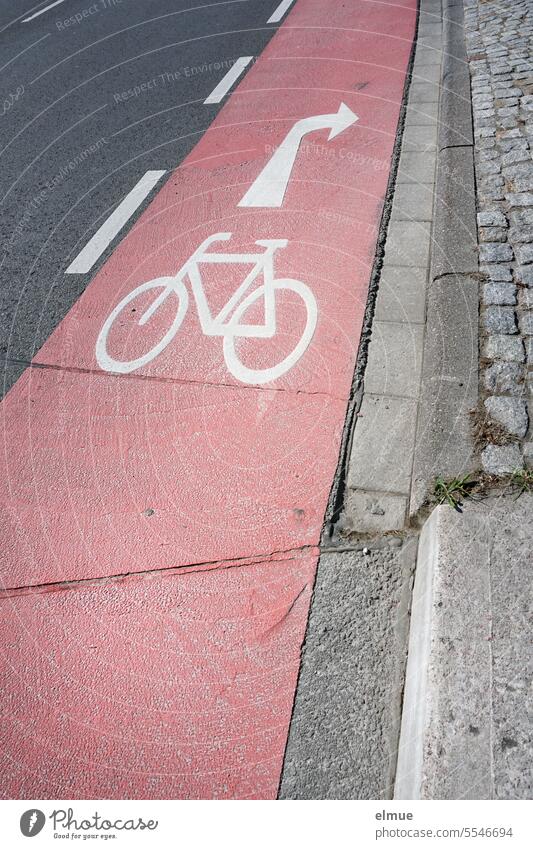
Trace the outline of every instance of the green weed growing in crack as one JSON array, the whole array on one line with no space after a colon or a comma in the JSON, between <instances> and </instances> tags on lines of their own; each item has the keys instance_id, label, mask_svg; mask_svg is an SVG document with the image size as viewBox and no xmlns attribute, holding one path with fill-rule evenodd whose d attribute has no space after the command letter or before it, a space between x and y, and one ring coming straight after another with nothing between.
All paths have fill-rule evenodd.
<instances>
[{"instance_id":1,"label":"green weed growing in crack","mask_svg":"<svg viewBox=\"0 0 533 849\"><path fill-rule=\"evenodd\" d=\"M510 484L511 490L517 493L515 499L518 499L524 492L533 492L533 469L517 469L511 474Z\"/></svg>"},{"instance_id":2,"label":"green weed growing in crack","mask_svg":"<svg viewBox=\"0 0 533 849\"><path fill-rule=\"evenodd\" d=\"M436 478L434 488L434 497L438 504L447 503L457 511L461 513L464 499L472 497L472 491L477 485L477 481L471 479L469 473L460 479L456 477L448 480L440 476Z\"/></svg>"}]
</instances>

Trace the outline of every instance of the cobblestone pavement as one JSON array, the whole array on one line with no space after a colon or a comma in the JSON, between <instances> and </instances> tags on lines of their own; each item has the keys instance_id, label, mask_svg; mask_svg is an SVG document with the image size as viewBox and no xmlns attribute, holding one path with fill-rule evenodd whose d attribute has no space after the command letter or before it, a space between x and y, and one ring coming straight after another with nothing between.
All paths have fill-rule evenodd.
<instances>
[{"instance_id":1,"label":"cobblestone pavement","mask_svg":"<svg viewBox=\"0 0 533 849\"><path fill-rule=\"evenodd\" d=\"M533 415L533 160L532 151L533 136L533 0L465 0L465 32L471 77L475 140L475 162L476 170L481 283L481 387L484 393L484 403L490 419L503 427L482 452L483 467L488 473L500 474L533 464L533 444L529 422Z\"/></svg>"}]
</instances>

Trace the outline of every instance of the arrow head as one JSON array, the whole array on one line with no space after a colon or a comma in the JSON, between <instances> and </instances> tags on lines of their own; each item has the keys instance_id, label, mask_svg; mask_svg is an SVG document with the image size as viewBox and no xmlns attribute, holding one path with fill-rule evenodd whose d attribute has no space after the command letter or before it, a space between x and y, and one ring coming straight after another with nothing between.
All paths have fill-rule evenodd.
<instances>
[{"instance_id":1,"label":"arrow head","mask_svg":"<svg viewBox=\"0 0 533 849\"><path fill-rule=\"evenodd\" d=\"M358 116L345 104L341 103L337 114L336 114L334 123L333 123L331 131L328 137L328 141L334 138L358 120Z\"/></svg>"}]
</instances>

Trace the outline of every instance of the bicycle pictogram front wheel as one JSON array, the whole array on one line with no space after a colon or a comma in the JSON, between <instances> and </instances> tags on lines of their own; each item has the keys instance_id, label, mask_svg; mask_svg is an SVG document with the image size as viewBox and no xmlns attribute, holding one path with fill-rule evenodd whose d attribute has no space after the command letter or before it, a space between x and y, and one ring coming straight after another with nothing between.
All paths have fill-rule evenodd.
<instances>
[{"instance_id":1,"label":"bicycle pictogram front wheel","mask_svg":"<svg viewBox=\"0 0 533 849\"><path fill-rule=\"evenodd\" d=\"M305 327L295 347L279 362L275 365L267 368L250 368L243 364L236 351L236 341L239 337L238 332L225 334L223 342L224 357L228 369L235 378L244 383L259 385L275 380L291 369L302 356L311 342L316 327L318 311L315 298L308 286L300 281L286 278L275 280L272 285L276 291L286 290L294 292L302 299L306 312L306 318ZM238 323L246 310L259 299L265 296L265 285L256 289L239 304L232 317L232 322L238 329ZM261 338L254 338L255 344L261 344Z\"/></svg>"},{"instance_id":2,"label":"bicycle pictogram front wheel","mask_svg":"<svg viewBox=\"0 0 533 849\"><path fill-rule=\"evenodd\" d=\"M99 366L105 371L116 373L129 373L138 369L149 363L163 351L172 340L179 329L188 308L188 292L182 281L173 277L161 277L142 284L131 292L115 307L106 320L100 332L96 345L96 356ZM145 293L153 289L160 289L161 291L155 301L141 314L137 325L149 327L150 319L168 298L177 298L177 310L169 328L158 342L145 353L130 360L120 360L113 357L108 353L108 336L115 323L133 302ZM146 333L148 339L151 333Z\"/></svg>"}]
</instances>

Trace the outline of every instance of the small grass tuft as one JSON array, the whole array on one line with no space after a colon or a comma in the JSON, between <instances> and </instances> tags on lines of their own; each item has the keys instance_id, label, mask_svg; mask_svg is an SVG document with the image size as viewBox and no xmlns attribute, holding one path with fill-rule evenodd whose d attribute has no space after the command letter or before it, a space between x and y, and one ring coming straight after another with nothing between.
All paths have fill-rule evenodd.
<instances>
[{"instance_id":1,"label":"small grass tuft","mask_svg":"<svg viewBox=\"0 0 533 849\"><path fill-rule=\"evenodd\" d=\"M434 497L438 504L447 503L457 511L461 513L464 499L472 497L474 488L478 485L477 481L471 479L470 473L461 478L455 478L447 480L440 476L436 478L434 488Z\"/></svg>"},{"instance_id":2,"label":"small grass tuft","mask_svg":"<svg viewBox=\"0 0 533 849\"><path fill-rule=\"evenodd\" d=\"M516 499L525 492L533 492L533 469L517 469L512 473L510 481L510 486L513 491L516 492Z\"/></svg>"}]
</instances>

